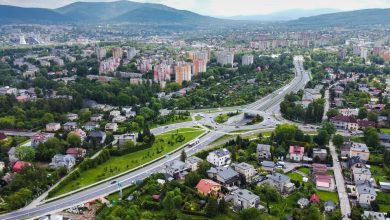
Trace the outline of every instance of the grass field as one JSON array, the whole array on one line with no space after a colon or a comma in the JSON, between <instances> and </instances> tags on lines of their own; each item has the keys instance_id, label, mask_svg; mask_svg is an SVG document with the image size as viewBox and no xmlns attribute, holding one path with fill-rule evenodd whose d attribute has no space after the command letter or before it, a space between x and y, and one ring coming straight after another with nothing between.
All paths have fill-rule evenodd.
<instances>
[{"instance_id":1,"label":"grass field","mask_svg":"<svg viewBox=\"0 0 390 220\"><path fill-rule=\"evenodd\" d=\"M310 169L307 167L301 167L297 169L300 170L298 171L305 173L307 175L311 174L310 173Z\"/></svg>"},{"instance_id":2,"label":"grass field","mask_svg":"<svg viewBox=\"0 0 390 220\"><path fill-rule=\"evenodd\" d=\"M214 118L214 121L220 124L226 122L229 118L230 117L226 114L222 114L218 115L218 116Z\"/></svg>"},{"instance_id":3,"label":"grass field","mask_svg":"<svg viewBox=\"0 0 390 220\"><path fill-rule=\"evenodd\" d=\"M151 148L139 151L125 155L116 157L112 157L104 163L99 165L95 168L84 171L81 172L80 178L70 182L66 185L53 196L57 196L89 185L119 174L134 168L158 158L177 149L178 148L199 136L205 131L197 128L183 128L176 130L167 132L156 136L156 140ZM183 142L176 142L175 140L178 134L184 135L185 139ZM162 148L163 149L159 154L156 150ZM172 145L168 144L168 140L174 143ZM111 173L107 170L113 171Z\"/></svg>"},{"instance_id":4,"label":"grass field","mask_svg":"<svg viewBox=\"0 0 390 220\"><path fill-rule=\"evenodd\" d=\"M184 118L179 118L179 115L175 115L173 120L169 121L165 122L167 123L157 124L153 123L151 126L151 128L155 128L159 126L164 126L168 125L173 124L184 122L192 121L192 117L188 116L181 116Z\"/></svg>"},{"instance_id":5,"label":"grass field","mask_svg":"<svg viewBox=\"0 0 390 220\"><path fill-rule=\"evenodd\" d=\"M198 115L197 115L194 117L196 121L198 121L202 119L202 117Z\"/></svg>"},{"instance_id":6,"label":"grass field","mask_svg":"<svg viewBox=\"0 0 390 220\"><path fill-rule=\"evenodd\" d=\"M330 200L336 203L337 205L339 202L338 196L337 192L320 191L318 189L317 194L321 200L321 201L325 202Z\"/></svg>"},{"instance_id":7,"label":"grass field","mask_svg":"<svg viewBox=\"0 0 390 220\"><path fill-rule=\"evenodd\" d=\"M390 128L382 128L380 129L381 133L383 133L390 134Z\"/></svg>"},{"instance_id":8,"label":"grass field","mask_svg":"<svg viewBox=\"0 0 390 220\"><path fill-rule=\"evenodd\" d=\"M375 165L371 165L370 172L371 170L372 175L377 182L382 181L390 181L390 176L389 176L385 173L383 168Z\"/></svg>"}]
</instances>

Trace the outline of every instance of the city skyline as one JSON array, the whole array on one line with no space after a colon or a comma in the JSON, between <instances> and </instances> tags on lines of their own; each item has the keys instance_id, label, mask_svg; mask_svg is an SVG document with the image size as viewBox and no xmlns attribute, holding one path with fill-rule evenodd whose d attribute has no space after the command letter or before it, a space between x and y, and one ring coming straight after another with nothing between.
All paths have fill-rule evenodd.
<instances>
[{"instance_id":1,"label":"city skyline","mask_svg":"<svg viewBox=\"0 0 390 220\"><path fill-rule=\"evenodd\" d=\"M351 0L341 1L331 0L324 2L315 2L307 0L297 0L293 1L283 0L260 0L255 2L252 0L241 0L239 5L236 0L223 0L223 5L221 0L188 0L184 1L180 0L134 0L135 2L152 3L157 3L166 5L174 8L192 11L200 14L218 17L219 16L255 15L262 14L268 14L281 11L296 9L301 9L306 10L327 8L328 9L337 9L343 11L355 10L369 8L390 8L390 0ZM78 1L76 0L32 0L28 1L20 0L0 0L0 4L27 7L56 8L61 7ZM110 2L114 0L82 0L86 2Z\"/></svg>"}]
</instances>

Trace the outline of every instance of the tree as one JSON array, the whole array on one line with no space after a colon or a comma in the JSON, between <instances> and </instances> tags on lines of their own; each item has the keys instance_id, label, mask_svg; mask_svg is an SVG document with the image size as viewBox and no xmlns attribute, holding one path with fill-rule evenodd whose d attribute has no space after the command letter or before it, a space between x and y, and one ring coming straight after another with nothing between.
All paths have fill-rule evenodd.
<instances>
[{"instance_id":1,"label":"tree","mask_svg":"<svg viewBox=\"0 0 390 220\"><path fill-rule=\"evenodd\" d=\"M334 135L333 139L333 143L337 148L341 148L344 142L344 137L341 135L337 134L335 135Z\"/></svg>"},{"instance_id":2,"label":"tree","mask_svg":"<svg viewBox=\"0 0 390 220\"><path fill-rule=\"evenodd\" d=\"M329 143L329 134L325 131L327 130L320 130L319 132L314 138L315 143L316 143L320 146L324 146Z\"/></svg>"},{"instance_id":3,"label":"tree","mask_svg":"<svg viewBox=\"0 0 390 220\"><path fill-rule=\"evenodd\" d=\"M330 220L338 220L342 219L342 214L340 210L338 209L334 211L329 217Z\"/></svg>"},{"instance_id":4,"label":"tree","mask_svg":"<svg viewBox=\"0 0 390 220\"><path fill-rule=\"evenodd\" d=\"M267 206L268 213L270 213L271 210L269 205L271 201L272 202L276 202L279 201L281 196L280 195L278 191L273 187L272 187L268 184L263 184L263 185L256 187L254 192L260 196L260 198L266 202Z\"/></svg>"},{"instance_id":5,"label":"tree","mask_svg":"<svg viewBox=\"0 0 390 220\"><path fill-rule=\"evenodd\" d=\"M255 208L250 208L246 209L243 209L239 214L239 219L242 220L256 220L261 219L260 217L262 213L261 212L261 211Z\"/></svg>"},{"instance_id":6,"label":"tree","mask_svg":"<svg viewBox=\"0 0 390 220\"><path fill-rule=\"evenodd\" d=\"M79 147L81 144L81 139L78 135L73 132L70 132L67 136L67 141L70 146L75 147Z\"/></svg>"},{"instance_id":7,"label":"tree","mask_svg":"<svg viewBox=\"0 0 390 220\"><path fill-rule=\"evenodd\" d=\"M334 117L338 115L339 113L337 109L330 109L326 114L328 118L329 119Z\"/></svg>"},{"instance_id":8,"label":"tree","mask_svg":"<svg viewBox=\"0 0 390 220\"><path fill-rule=\"evenodd\" d=\"M384 166L388 167L389 169L390 167L390 151L388 150L384 150L383 162Z\"/></svg>"},{"instance_id":9,"label":"tree","mask_svg":"<svg viewBox=\"0 0 390 220\"><path fill-rule=\"evenodd\" d=\"M22 161L33 161L35 157L35 151L32 147L28 146L20 146L16 148L15 154L18 159Z\"/></svg>"},{"instance_id":10,"label":"tree","mask_svg":"<svg viewBox=\"0 0 390 220\"><path fill-rule=\"evenodd\" d=\"M324 122L323 124L322 122L321 130L325 130L329 135L335 134L337 130L336 129L335 127L332 123L328 122Z\"/></svg>"},{"instance_id":11,"label":"tree","mask_svg":"<svg viewBox=\"0 0 390 220\"><path fill-rule=\"evenodd\" d=\"M192 188L196 186L199 181L201 180L201 176L197 173L195 172L191 172L185 176L185 185L186 185Z\"/></svg>"},{"instance_id":12,"label":"tree","mask_svg":"<svg viewBox=\"0 0 390 220\"><path fill-rule=\"evenodd\" d=\"M207 204L205 208L205 210L206 216L211 218L216 216L218 212L218 204L216 199L210 197L208 200Z\"/></svg>"},{"instance_id":13,"label":"tree","mask_svg":"<svg viewBox=\"0 0 390 220\"><path fill-rule=\"evenodd\" d=\"M166 195L162 202L162 207L163 205L164 210L168 216L172 217L176 215L176 207L174 199L175 197L175 193L172 191L168 191Z\"/></svg>"},{"instance_id":14,"label":"tree","mask_svg":"<svg viewBox=\"0 0 390 220\"><path fill-rule=\"evenodd\" d=\"M358 115L357 119L358 118L359 119L363 119L367 117L368 113L368 112L367 108L363 107L361 108L359 108Z\"/></svg>"},{"instance_id":15,"label":"tree","mask_svg":"<svg viewBox=\"0 0 390 220\"><path fill-rule=\"evenodd\" d=\"M379 142L379 136L375 128L369 127L365 129L364 128L364 132L363 130L365 142L366 143L368 147L373 147L371 148L378 147L380 143Z\"/></svg>"},{"instance_id":16,"label":"tree","mask_svg":"<svg viewBox=\"0 0 390 220\"><path fill-rule=\"evenodd\" d=\"M181 153L180 160L184 162L187 157L186 152L185 153L184 148Z\"/></svg>"},{"instance_id":17,"label":"tree","mask_svg":"<svg viewBox=\"0 0 390 220\"><path fill-rule=\"evenodd\" d=\"M362 218L362 212L360 208L356 206L353 206L351 212L351 219L354 220L361 220Z\"/></svg>"},{"instance_id":18,"label":"tree","mask_svg":"<svg viewBox=\"0 0 390 220\"><path fill-rule=\"evenodd\" d=\"M229 208L227 203L223 197L219 202L218 207L218 212L221 214L226 214L228 212L228 208Z\"/></svg>"}]
</instances>

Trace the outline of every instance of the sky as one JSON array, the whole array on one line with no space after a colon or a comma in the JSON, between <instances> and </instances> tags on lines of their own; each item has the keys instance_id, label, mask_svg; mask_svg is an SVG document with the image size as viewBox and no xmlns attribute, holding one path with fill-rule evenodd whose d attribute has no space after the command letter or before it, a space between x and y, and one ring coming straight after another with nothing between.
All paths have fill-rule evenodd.
<instances>
[{"instance_id":1,"label":"sky","mask_svg":"<svg viewBox=\"0 0 390 220\"><path fill-rule=\"evenodd\" d=\"M267 14L278 11L282 11L292 9L309 9L328 8L337 9L345 11L367 8L390 8L390 0L132 0L138 2L159 3L167 5L175 8L188 10L205 15L216 16L254 15L257 14ZM28 7L57 8L72 3L79 0L0 0L0 4ZM101 1L113 1L111 0L81 0L90 2Z\"/></svg>"}]
</instances>

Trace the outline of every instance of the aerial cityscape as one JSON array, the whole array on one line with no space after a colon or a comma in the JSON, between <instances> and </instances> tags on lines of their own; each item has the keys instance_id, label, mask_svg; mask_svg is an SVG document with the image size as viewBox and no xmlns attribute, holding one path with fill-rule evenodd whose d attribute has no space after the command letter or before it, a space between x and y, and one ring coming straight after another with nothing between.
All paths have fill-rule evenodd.
<instances>
[{"instance_id":1,"label":"aerial cityscape","mask_svg":"<svg viewBox=\"0 0 390 220\"><path fill-rule=\"evenodd\" d=\"M137 0L133 1L93 0L0 0L0 220L38 219L43 220L166 220L183 219L206 220L266 220L270 219L297 220L390 220L390 0L311 1L307 0Z\"/></svg>"}]
</instances>

